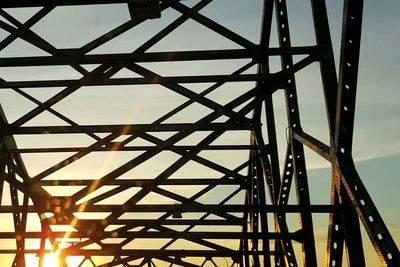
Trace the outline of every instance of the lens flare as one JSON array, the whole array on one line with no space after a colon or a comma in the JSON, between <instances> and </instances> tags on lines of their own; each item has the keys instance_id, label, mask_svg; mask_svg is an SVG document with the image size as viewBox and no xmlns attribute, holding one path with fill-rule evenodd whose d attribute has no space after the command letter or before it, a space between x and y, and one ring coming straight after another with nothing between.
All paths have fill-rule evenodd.
<instances>
[{"instance_id":1,"label":"lens flare","mask_svg":"<svg viewBox=\"0 0 400 267\"><path fill-rule=\"evenodd\" d=\"M43 266L46 267L59 267L60 265L59 258L58 260L59 254L60 253L54 252L56 253L46 254L44 256L44 262Z\"/></svg>"}]
</instances>

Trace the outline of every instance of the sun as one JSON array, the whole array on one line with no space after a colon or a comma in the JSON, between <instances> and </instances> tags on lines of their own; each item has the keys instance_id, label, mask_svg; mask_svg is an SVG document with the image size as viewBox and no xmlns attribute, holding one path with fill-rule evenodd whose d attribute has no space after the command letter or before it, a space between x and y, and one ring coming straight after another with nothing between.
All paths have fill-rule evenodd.
<instances>
[{"instance_id":1,"label":"sun","mask_svg":"<svg viewBox=\"0 0 400 267\"><path fill-rule=\"evenodd\" d=\"M59 267L61 266L59 261L58 258L59 254L58 252L54 252L52 253L46 253L44 254L44 258L43 267ZM38 267L39 265L39 259L38 255L34 254L28 254L26 255L25 256L26 266L29 267Z\"/></svg>"},{"instance_id":2,"label":"sun","mask_svg":"<svg viewBox=\"0 0 400 267\"><path fill-rule=\"evenodd\" d=\"M59 253L51 253L49 254L45 254L44 257L44 262L43 266L46 267L59 267L60 265L60 263L58 259Z\"/></svg>"}]
</instances>

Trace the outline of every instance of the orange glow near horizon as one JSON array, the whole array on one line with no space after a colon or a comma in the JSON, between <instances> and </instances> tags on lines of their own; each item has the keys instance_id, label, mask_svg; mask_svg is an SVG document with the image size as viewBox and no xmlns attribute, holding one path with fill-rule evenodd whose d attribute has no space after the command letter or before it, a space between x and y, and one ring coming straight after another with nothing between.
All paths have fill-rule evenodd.
<instances>
[{"instance_id":1,"label":"orange glow near horizon","mask_svg":"<svg viewBox=\"0 0 400 267\"><path fill-rule=\"evenodd\" d=\"M44 260L43 267L57 267L61 266L59 261L58 258L60 253L57 251L55 252L51 253L45 253L44 256ZM39 258L38 256L33 254L30 254L25 256L26 264L27 267L38 267L39 265Z\"/></svg>"},{"instance_id":2,"label":"orange glow near horizon","mask_svg":"<svg viewBox=\"0 0 400 267\"><path fill-rule=\"evenodd\" d=\"M58 250L52 253L45 253L43 267L58 267L62 266L60 261L59 259L60 251ZM37 255L33 254L27 254L25 257L26 263L26 267L38 267L39 265L39 258ZM83 260L84 260L83 257L67 257L66 262L68 265L68 267L79 267Z\"/></svg>"},{"instance_id":3,"label":"orange glow near horizon","mask_svg":"<svg viewBox=\"0 0 400 267\"><path fill-rule=\"evenodd\" d=\"M46 267L59 267L60 265L60 263L58 259L59 255L59 253L55 252L56 253L46 254L45 254L44 258L44 262L43 266Z\"/></svg>"},{"instance_id":4,"label":"orange glow near horizon","mask_svg":"<svg viewBox=\"0 0 400 267\"><path fill-rule=\"evenodd\" d=\"M60 249L58 249L52 253L46 253L44 257L44 262L43 267L57 267L61 266L59 259ZM118 141L112 146L111 152L98 172L99 176L103 175L104 171L111 161L115 154L115 153L121 145ZM32 255L26 255L26 267L35 267L39 266L39 257ZM68 266L79 266L82 260L78 258L70 258L66 261L68 261ZM98 189L99 180L94 180L92 184L89 186L88 195ZM84 212L88 203L86 202L79 205L78 212ZM130 129L130 126L126 126L121 130L121 135L124 135L128 133ZM79 220L75 217L71 221L70 226L75 227ZM67 240L70 236L71 232L67 230L65 234L61 240ZM63 245L62 241L59 245Z\"/></svg>"}]
</instances>

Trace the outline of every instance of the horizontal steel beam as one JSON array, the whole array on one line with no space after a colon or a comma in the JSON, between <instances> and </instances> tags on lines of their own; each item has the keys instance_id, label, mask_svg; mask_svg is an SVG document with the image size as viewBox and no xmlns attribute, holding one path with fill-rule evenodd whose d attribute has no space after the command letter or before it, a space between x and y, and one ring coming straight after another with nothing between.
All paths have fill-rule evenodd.
<instances>
[{"instance_id":1,"label":"horizontal steel beam","mask_svg":"<svg viewBox=\"0 0 400 267\"><path fill-rule=\"evenodd\" d=\"M121 205L97 205L85 206L84 212L113 212L117 209L121 209L125 212L152 212L159 213L175 211L178 212L202 213L207 212L213 213L220 212L260 212L299 213L305 210L316 213L330 213L334 211L334 206L328 205L310 205L309 207L297 205L266 205L265 207L257 206L231 205L223 205L201 204L195 203L197 204L172 205L164 204L166 205L156 204L130 205L126 204L121 207ZM21 212L25 211L25 208L21 206L17 207L13 206L0 206L0 213L4 213ZM37 208L34 206L27 206L26 211L29 212L37 212ZM79 211L79 206L77 206L76 211ZM51 210L47 211L51 213Z\"/></svg>"},{"instance_id":2,"label":"horizontal steel beam","mask_svg":"<svg viewBox=\"0 0 400 267\"><path fill-rule=\"evenodd\" d=\"M240 181L232 176L232 179L219 179L221 178L211 179L203 178L199 179L183 178L167 179L161 182L160 185L209 185L211 184L216 185L220 185L241 184L247 181ZM42 180L36 183L41 186L89 186L97 180L63 180ZM119 179L111 181L106 185L126 185L132 187L140 187L148 185L153 183L152 179Z\"/></svg>"},{"instance_id":3,"label":"horizontal steel beam","mask_svg":"<svg viewBox=\"0 0 400 267\"><path fill-rule=\"evenodd\" d=\"M49 153L72 152L77 152L86 151L88 147L59 147L45 148L25 148L5 149L4 152L7 153ZM154 147L155 146L120 146L120 142L110 142L106 147L102 147L94 149L90 149L92 151L144 151ZM202 150L224 151L229 150L229 151L240 150L263 149L264 152L267 148L268 150L268 145L263 147L252 145L211 145ZM164 150L185 151L190 150L196 147L194 146L175 146Z\"/></svg>"},{"instance_id":4,"label":"horizontal steel beam","mask_svg":"<svg viewBox=\"0 0 400 267\"><path fill-rule=\"evenodd\" d=\"M159 52L137 53L113 54L100 54L82 55L79 49L59 49L57 55L51 56L19 57L14 57L0 58L0 67L44 66L59 65L88 64L100 64L123 65L132 63L151 62L191 61L245 59L251 59L257 62L262 62L266 60L268 56L278 56L283 54L300 55L307 55L322 56L323 51L314 46L305 46L303 47L250 49L239 49L199 51L179 51Z\"/></svg>"},{"instance_id":5,"label":"horizontal steel beam","mask_svg":"<svg viewBox=\"0 0 400 267\"><path fill-rule=\"evenodd\" d=\"M66 134L85 133L89 132L96 133L115 133L119 132L125 134L123 135L133 134L137 132L159 132L180 131L194 128L192 123L172 123L170 124L160 124L156 125L146 124L136 124L102 125L80 125L79 128L74 126L35 126L19 127L7 126L6 133L10 135L55 134ZM211 123L196 129L199 131L212 131L220 129L233 130L250 130L257 125L250 123L240 123Z\"/></svg>"},{"instance_id":6,"label":"horizontal steel beam","mask_svg":"<svg viewBox=\"0 0 400 267\"><path fill-rule=\"evenodd\" d=\"M221 226L219 225L228 226L242 226L242 220L235 220L225 219L227 220L219 219L167 219L160 221L159 219L156 224L161 226L166 225L187 225L185 226L193 225L216 226ZM142 226L148 226L154 224L156 220L146 219L135 219L134 221L127 219L119 219L112 222L112 225L128 225L133 227ZM84 220L89 225L93 223L94 224L98 223L98 220Z\"/></svg>"},{"instance_id":7,"label":"horizontal steel beam","mask_svg":"<svg viewBox=\"0 0 400 267\"><path fill-rule=\"evenodd\" d=\"M139 238L154 239L165 238L188 239L210 239L239 240L244 238L253 239L258 239L260 240L265 237L269 239L280 239L281 234L272 232L270 233L259 233L227 232L216 231L204 232L194 232L164 231L157 232L155 231L144 232L126 231L123 232L116 230L112 232L97 232L96 235L99 238ZM69 238L91 238L87 234L80 232L68 232L58 231L56 232L43 233L41 232L30 232L22 233L21 236L25 238L39 238L43 237L52 238L62 238L66 236ZM0 239L8 239L15 238L15 233L9 232L0 232Z\"/></svg>"},{"instance_id":8,"label":"horizontal steel beam","mask_svg":"<svg viewBox=\"0 0 400 267\"><path fill-rule=\"evenodd\" d=\"M0 89L15 88L42 88L61 87L84 86L103 86L132 85L161 84L192 83L202 83L225 82L239 82L264 81L269 82L272 88L276 89L280 87L284 84L284 76L280 74L263 75L255 74L243 74L233 75L230 74L226 75L214 75L192 76L180 76L162 77L158 75L150 75L144 78L122 78L104 79L100 77L94 78L95 77L72 80L42 80L20 81L0 81Z\"/></svg>"},{"instance_id":9,"label":"horizontal steel beam","mask_svg":"<svg viewBox=\"0 0 400 267\"><path fill-rule=\"evenodd\" d=\"M53 6L60 6L83 5L89 5L110 4L125 4L129 1L125 0L88 0L90 1L84 0L2 0L0 3L0 8L26 7L30 7Z\"/></svg>"},{"instance_id":10,"label":"horizontal steel beam","mask_svg":"<svg viewBox=\"0 0 400 267\"><path fill-rule=\"evenodd\" d=\"M188 257L235 257L246 255L260 255L265 253L261 251L252 250L248 251L239 251L226 249L226 250L194 250L184 249L170 250L134 249L125 249L121 250L109 249L83 249L79 250L75 249L68 249L67 254L69 256L77 256L81 255L86 256L128 256L137 255L140 257L160 257L165 256ZM51 250L29 249L22 250L10 249L0 249L0 254L10 254L21 253L30 254L51 253L55 252ZM271 256L273 256L275 252L271 250L268 254Z\"/></svg>"}]
</instances>

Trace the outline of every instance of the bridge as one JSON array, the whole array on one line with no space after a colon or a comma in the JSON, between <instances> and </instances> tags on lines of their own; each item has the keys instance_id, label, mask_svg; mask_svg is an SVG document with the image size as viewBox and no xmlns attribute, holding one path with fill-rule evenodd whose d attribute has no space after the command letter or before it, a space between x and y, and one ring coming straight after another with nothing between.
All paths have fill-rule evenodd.
<instances>
[{"instance_id":1,"label":"bridge","mask_svg":"<svg viewBox=\"0 0 400 267\"><path fill-rule=\"evenodd\" d=\"M344 1L342 31L339 66L336 68L326 5L322 0L301 1L298 17L310 20L311 26L299 41L293 28L304 26L290 9L291 1L155 0L2 0L0 4L0 88L2 93L1 130L0 229L0 257L9 257L12 266L321 266L317 258L323 256L326 266L367 266L365 243L372 244L382 266L400 266L400 253L354 165L352 148L363 7L363 1ZM301 109L309 100L321 103L326 135L322 137L308 131L301 123ZM331 169L316 189L310 176L309 154ZM323 221L327 245L322 249L317 246L316 225ZM309 87L318 92L313 95L305 92ZM313 200L316 193L325 201ZM363 230L370 238L362 240Z\"/></svg>"}]
</instances>

